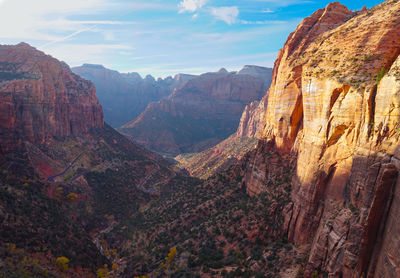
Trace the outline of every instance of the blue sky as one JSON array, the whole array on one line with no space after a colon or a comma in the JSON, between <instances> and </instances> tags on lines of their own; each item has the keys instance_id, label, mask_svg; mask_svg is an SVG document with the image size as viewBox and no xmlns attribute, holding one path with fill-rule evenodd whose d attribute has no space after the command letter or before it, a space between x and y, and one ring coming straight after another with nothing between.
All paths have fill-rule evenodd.
<instances>
[{"instance_id":1,"label":"blue sky","mask_svg":"<svg viewBox=\"0 0 400 278\"><path fill-rule=\"evenodd\" d=\"M102 64L109 68L124 72L136 71L143 75L150 74L163 77L181 72L198 74L204 72L217 70L222 67L232 70L236 70L247 64L252 64L272 67L278 50L282 47L289 33L293 31L303 18L310 15L317 9L324 7L331 1L295 0L107 0L0 0L0 44L14 44L24 41L73 66L89 63ZM340 2L353 10L359 10L365 5L370 8L383 0L370 0L364 1L346 0Z\"/></svg>"}]
</instances>

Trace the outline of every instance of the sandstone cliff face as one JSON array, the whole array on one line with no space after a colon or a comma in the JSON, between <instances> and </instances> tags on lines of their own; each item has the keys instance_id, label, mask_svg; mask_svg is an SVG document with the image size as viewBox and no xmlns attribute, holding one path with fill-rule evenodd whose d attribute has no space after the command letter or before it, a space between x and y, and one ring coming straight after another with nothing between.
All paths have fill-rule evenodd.
<instances>
[{"instance_id":1,"label":"sandstone cliff face","mask_svg":"<svg viewBox=\"0 0 400 278\"><path fill-rule=\"evenodd\" d=\"M353 12L336 2L306 18L289 37L275 64L271 87L264 100L265 108L262 124L262 137L275 142L277 151L286 155L291 154L297 157L297 172L292 181L292 203L288 205L283 229L289 238L298 244L312 244L308 264L309 270L320 269L333 277L398 277L400 269L398 248L399 224L395 216L398 211L398 193L400 182L397 178L400 164L398 152L399 141L400 85L399 57L400 51L400 1L387 1L370 10ZM244 182L250 194L261 192L266 181L263 177L268 168L268 159L263 158L261 152L252 159L266 161L248 169ZM257 132L250 131L251 124L243 123L250 135ZM259 114L252 110L248 115Z\"/></svg>"},{"instance_id":2,"label":"sandstone cliff face","mask_svg":"<svg viewBox=\"0 0 400 278\"><path fill-rule=\"evenodd\" d=\"M169 77L162 79L155 80L151 75L143 78L137 73L133 72L129 73L120 73L116 71L110 70L100 65L85 64L81 66L72 68L72 71L82 77L91 81L95 84L98 98L104 110L105 121L116 128L133 120L142 112L143 112L149 103L158 101L169 96L175 89L181 87L194 77L193 75L179 74L174 77Z\"/></svg>"},{"instance_id":3,"label":"sandstone cliff face","mask_svg":"<svg viewBox=\"0 0 400 278\"><path fill-rule=\"evenodd\" d=\"M241 138L245 137L254 138L258 138L258 139L262 138L262 134L264 125L264 119L266 110L267 98L268 97L264 97L261 101L256 101L246 106L241 117L238 128L236 133L236 137Z\"/></svg>"},{"instance_id":4,"label":"sandstone cliff face","mask_svg":"<svg viewBox=\"0 0 400 278\"><path fill-rule=\"evenodd\" d=\"M192 79L180 89L175 90L173 94L157 103L150 104L142 114L135 120L123 126L120 130L127 135L132 136L135 140L153 150L174 155L186 152L198 152L217 144L235 132L244 107L253 101L259 99L265 94L266 84L270 77L271 70L266 68L247 66L242 72L232 73L222 70L216 73L207 73Z\"/></svg>"},{"instance_id":5,"label":"sandstone cliff face","mask_svg":"<svg viewBox=\"0 0 400 278\"><path fill-rule=\"evenodd\" d=\"M24 141L42 144L54 136L66 136L85 133L94 127L102 127L104 123L102 109L97 99L95 89L91 82L84 80L71 72L68 66L26 44L22 43L15 46L0 46L0 134L1 151L7 152L16 148Z\"/></svg>"}]
</instances>

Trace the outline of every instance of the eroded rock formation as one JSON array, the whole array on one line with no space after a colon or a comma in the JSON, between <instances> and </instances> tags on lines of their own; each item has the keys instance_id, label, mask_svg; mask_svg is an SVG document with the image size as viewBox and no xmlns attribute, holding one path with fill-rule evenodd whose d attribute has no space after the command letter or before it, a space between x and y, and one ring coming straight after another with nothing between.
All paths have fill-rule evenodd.
<instances>
[{"instance_id":1,"label":"eroded rock formation","mask_svg":"<svg viewBox=\"0 0 400 278\"><path fill-rule=\"evenodd\" d=\"M1 150L5 152L15 149L24 141L42 144L54 136L66 136L85 133L94 127L100 127L104 125L102 109L97 99L95 89L91 82L87 81L72 73L67 65L22 42L16 46L0 46L0 138Z\"/></svg>"},{"instance_id":2,"label":"eroded rock formation","mask_svg":"<svg viewBox=\"0 0 400 278\"><path fill-rule=\"evenodd\" d=\"M297 157L297 169L292 181L292 202L287 208L284 229L289 239L298 244L310 244L311 248L308 264L309 270L319 269L333 277L397 277L400 272L400 266L397 259L400 255L397 247L400 228L395 216L398 211L398 193L400 182L397 178L400 164L399 147L400 57L400 1L387 1L371 9L353 13L336 1L305 19L289 37L275 64L271 87L267 95L263 100L265 108L262 124L252 128L252 117L248 116L249 122L241 124L248 133L255 134L254 130L262 128L262 139L275 141L277 152ZM244 182L250 195L262 191L262 185L267 181L261 173L265 173L270 166L261 163L249 169ZM257 152L253 160L262 159L263 152ZM263 114L254 110L247 115Z\"/></svg>"}]
</instances>

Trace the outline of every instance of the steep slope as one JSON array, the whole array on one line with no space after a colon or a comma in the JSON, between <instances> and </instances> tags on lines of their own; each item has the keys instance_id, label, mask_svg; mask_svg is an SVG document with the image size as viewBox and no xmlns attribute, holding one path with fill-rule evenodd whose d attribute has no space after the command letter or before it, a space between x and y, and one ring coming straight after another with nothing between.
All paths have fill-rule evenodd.
<instances>
[{"instance_id":1,"label":"steep slope","mask_svg":"<svg viewBox=\"0 0 400 278\"><path fill-rule=\"evenodd\" d=\"M128 267L124 270L124 277L148 275L150 277L295 277L307 254L307 248L293 245L287 241L280 227L283 220L283 209L290 201L290 176L294 166L288 157L281 156L276 152L269 156L275 167L275 180L270 184L275 186L270 192L251 197L242 189L241 181L245 168L249 165L248 156L239 164L224 172L211 177L207 181L189 186L183 186L153 203L139 215L125 223L125 231L121 226L114 229L114 234L122 234L128 231L132 236L131 240L126 242L123 248ZM273 144L264 145L264 150L273 150ZM114 241L110 239L110 245Z\"/></svg>"},{"instance_id":2,"label":"steep slope","mask_svg":"<svg viewBox=\"0 0 400 278\"><path fill-rule=\"evenodd\" d=\"M292 180L292 201L285 209L285 221L282 227L289 239L297 244L310 244L310 255L308 259L308 270L313 271L317 269L334 277L395 277L399 276L398 251L394 246L398 245L398 221L394 215L398 212L399 166L398 148L399 142L399 101L400 1L387 1L369 10L352 12L337 2L332 3L305 19L289 37L275 64L272 84L265 101L265 117L262 124L262 135L265 140L276 142L276 151L296 158L296 172ZM255 162L248 169L244 181L247 191L252 194L269 191L268 182L273 171L266 153L260 149L251 159Z\"/></svg>"},{"instance_id":3,"label":"steep slope","mask_svg":"<svg viewBox=\"0 0 400 278\"><path fill-rule=\"evenodd\" d=\"M189 181L173 170L170 163L140 147L117 132L103 122L103 115L93 84L73 74L66 65L26 44L21 44L14 46L0 46L1 69L0 74L0 105L2 109L0 146L0 164L0 255L3 262L0 266L0 277L13 277L19 273L31 277L44 277L48 274L52 277L95 277L97 270L105 272L111 269L111 262L115 265L113 272L115 276L124 269L124 262L120 260L118 252L107 247L104 238L117 224L139 212L140 208L173 188L177 184L184 184ZM67 270L55 259L65 257L70 261ZM127 239L119 236L118 241L123 242ZM110 269L102 267L107 262Z\"/></svg>"},{"instance_id":4,"label":"steep slope","mask_svg":"<svg viewBox=\"0 0 400 278\"><path fill-rule=\"evenodd\" d=\"M175 157L175 160L179 162L179 166L187 170L191 175L202 179L206 179L219 172L226 170L231 166L239 162L242 157L257 146L258 141L256 138L246 137L238 137L234 134L214 147L209 148L199 153L185 154L181 154Z\"/></svg>"},{"instance_id":5,"label":"steep slope","mask_svg":"<svg viewBox=\"0 0 400 278\"><path fill-rule=\"evenodd\" d=\"M244 156L246 154L256 147L258 143L258 139L261 139L262 131L262 124L265 114L265 97L260 101L255 101L246 106L241 117L236 133L231 136L217 145L199 153L189 154L181 154L174 158L180 163L180 167L184 168L193 176L200 178L205 179L219 172L229 169L229 167L239 162Z\"/></svg>"},{"instance_id":6,"label":"steep slope","mask_svg":"<svg viewBox=\"0 0 400 278\"><path fill-rule=\"evenodd\" d=\"M179 74L174 77L169 77L162 79L155 80L152 76L147 76L143 80L138 73L120 73L116 71L110 70L100 65L85 64L81 66L72 68L72 71L80 76L93 82L96 87L97 96L104 109L105 121L115 128L119 127L136 118L142 112L143 112L149 103L158 101L169 96L175 88L180 88L189 80L195 76L189 75Z\"/></svg>"},{"instance_id":7,"label":"steep slope","mask_svg":"<svg viewBox=\"0 0 400 278\"><path fill-rule=\"evenodd\" d=\"M177 90L167 99L149 105L145 111L135 120L123 126L120 131L130 136L143 145L157 152L175 155L180 153L201 151L220 142L234 133L244 107L252 101L260 99L264 94L270 79L270 69L252 66L248 66L238 73L229 73L223 69L215 73L208 73L192 79L183 87Z\"/></svg>"}]
</instances>

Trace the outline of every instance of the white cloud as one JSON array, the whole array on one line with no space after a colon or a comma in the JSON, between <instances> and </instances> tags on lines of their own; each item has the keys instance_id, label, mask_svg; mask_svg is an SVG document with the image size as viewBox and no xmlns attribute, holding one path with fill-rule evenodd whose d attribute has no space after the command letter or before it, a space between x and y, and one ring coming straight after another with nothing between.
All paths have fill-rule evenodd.
<instances>
[{"instance_id":1,"label":"white cloud","mask_svg":"<svg viewBox=\"0 0 400 278\"><path fill-rule=\"evenodd\" d=\"M45 44L39 47L46 47L50 45L58 42L62 42L67 40L81 33L93 30L96 26L91 26L93 27L86 28L76 31L71 34L67 35L67 36L56 39Z\"/></svg>"},{"instance_id":2,"label":"white cloud","mask_svg":"<svg viewBox=\"0 0 400 278\"><path fill-rule=\"evenodd\" d=\"M262 10L262 13L274 13L274 11L269 8L265 8L267 9Z\"/></svg>"},{"instance_id":3,"label":"white cloud","mask_svg":"<svg viewBox=\"0 0 400 278\"><path fill-rule=\"evenodd\" d=\"M66 1L44 0L0 0L0 26L7 26L7 28L0 28L0 38L15 42L20 41L40 41L40 44L61 41L73 37L83 32L99 32L99 30L93 30L90 26L97 25L111 25L134 24L134 22L129 22L110 20L79 20L76 16L96 15L109 12L110 10L121 9L125 8L129 10L148 9L154 6L135 1L136 6L131 3L117 6L115 2L108 0L70 0ZM75 20L70 18L75 16Z\"/></svg>"},{"instance_id":4,"label":"white cloud","mask_svg":"<svg viewBox=\"0 0 400 278\"><path fill-rule=\"evenodd\" d=\"M7 26L7 28L0 28L0 37L9 39L32 40L53 41L62 38L66 34L63 32L75 32L87 28L90 23L79 21L68 20L67 17L71 15L90 14L94 14L109 7L104 0L89 0L85 1L77 0L62 1L46 0L27 1L21 0L4 1L0 10L0 26Z\"/></svg>"},{"instance_id":5,"label":"white cloud","mask_svg":"<svg viewBox=\"0 0 400 278\"><path fill-rule=\"evenodd\" d=\"M216 18L225 22L230 25L234 23L235 23L236 20L239 14L239 10L237 6L233 6L231 7L215 7L211 9L211 14Z\"/></svg>"},{"instance_id":6,"label":"white cloud","mask_svg":"<svg viewBox=\"0 0 400 278\"><path fill-rule=\"evenodd\" d=\"M194 20L198 18L199 14L195 13L197 14L193 14L192 19Z\"/></svg>"},{"instance_id":7,"label":"white cloud","mask_svg":"<svg viewBox=\"0 0 400 278\"><path fill-rule=\"evenodd\" d=\"M77 66L86 63L101 64L108 65L107 56L118 51L131 51L134 49L129 46L121 44L63 44L53 44L46 47L45 52L62 61L67 61L70 66ZM42 50L40 46L38 49Z\"/></svg>"},{"instance_id":8,"label":"white cloud","mask_svg":"<svg viewBox=\"0 0 400 278\"><path fill-rule=\"evenodd\" d=\"M151 58L167 57L169 56L166 54L153 54L155 55L147 56L137 56L129 57L130 60L143 60Z\"/></svg>"},{"instance_id":9,"label":"white cloud","mask_svg":"<svg viewBox=\"0 0 400 278\"><path fill-rule=\"evenodd\" d=\"M208 1L209 0L183 0L178 4L179 12L179 13L190 12L192 13L195 12L203 7Z\"/></svg>"}]
</instances>

